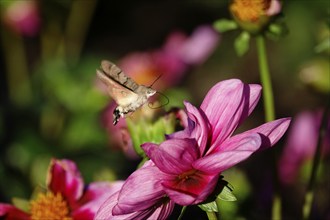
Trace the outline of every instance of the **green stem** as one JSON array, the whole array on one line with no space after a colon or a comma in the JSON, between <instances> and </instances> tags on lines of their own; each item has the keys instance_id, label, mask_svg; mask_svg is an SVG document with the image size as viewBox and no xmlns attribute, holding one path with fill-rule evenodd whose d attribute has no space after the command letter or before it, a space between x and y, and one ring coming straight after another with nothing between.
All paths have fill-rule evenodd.
<instances>
[{"instance_id":1,"label":"green stem","mask_svg":"<svg viewBox=\"0 0 330 220\"><path fill-rule=\"evenodd\" d=\"M307 187L307 189L304 200L303 208L302 213L303 211L303 219L310 219L312 204L313 206L314 192L314 188L318 169L321 159L321 153L322 141L326 134L327 125L328 119L328 115L330 100L329 98L328 103L328 104L323 114L320 128L318 138L316 150L314 155L312 169L309 181Z\"/></svg>"},{"instance_id":2,"label":"green stem","mask_svg":"<svg viewBox=\"0 0 330 220\"><path fill-rule=\"evenodd\" d=\"M263 89L264 104L265 114L265 118L266 122L268 122L274 120L275 118L274 101L272 87L269 69L268 64L266 50L265 41L264 36L260 35L256 37L256 41L258 54L259 63L259 67L261 82Z\"/></svg>"},{"instance_id":3,"label":"green stem","mask_svg":"<svg viewBox=\"0 0 330 220\"><path fill-rule=\"evenodd\" d=\"M33 97L33 93L31 84L29 71L27 58L25 48L23 37L20 35L12 32L8 30L4 29L3 31L0 31L0 43L3 47L4 61L7 71L7 81L9 97L10 102L15 105L22 107L31 104Z\"/></svg>"},{"instance_id":4,"label":"green stem","mask_svg":"<svg viewBox=\"0 0 330 220\"><path fill-rule=\"evenodd\" d=\"M187 206L183 206L181 210L181 212L177 220L181 220L186 210Z\"/></svg>"},{"instance_id":5,"label":"green stem","mask_svg":"<svg viewBox=\"0 0 330 220\"><path fill-rule=\"evenodd\" d=\"M267 58L265 41L264 36L258 35L256 38L256 43L258 55L259 65L260 76L261 82L263 89L263 96L265 116L265 121L267 122L275 120L275 115L274 100L272 86L271 79L268 62ZM273 195L272 208L272 219L281 220L281 198L279 192L278 194L279 189L277 176L276 169L276 151L271 161L272 169L274 174L275 182L274 180L275 187L275 191Z\"/></svg>"},{"instance_id":6,"label":"green stem","mask_svg":"<svg viewBox=\"0 0 330 220\"><path fill-rule=\"evenodd\" d=\"M221 218L220 213L221 213L220 210L221 203L222 201L217 197L215 200L217 207L218 213L217 211L217 216L218 220L222 219Z\"/></svg>"},{"instance_id":7,"label":"green stem","mask_svg":"<svg viewBox=\"0 0 330 220\"><path fill-rule=\"evenodd\" d=\"M217 216L215 212L206 212L209 220L217 220Z\"/></svg>"}]
</instances>

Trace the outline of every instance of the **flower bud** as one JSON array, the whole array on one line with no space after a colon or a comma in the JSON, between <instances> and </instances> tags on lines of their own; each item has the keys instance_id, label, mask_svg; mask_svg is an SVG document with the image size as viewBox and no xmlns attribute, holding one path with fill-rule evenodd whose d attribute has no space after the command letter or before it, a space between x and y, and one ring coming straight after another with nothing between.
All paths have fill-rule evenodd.
<instances>
[{"instance_id":1,"label":"flower bud","mask_svg":"<svg viewBox=\"0 0 330 220\"><path fill-rule=\"evenodd\" d=\"M251 33L257 33L261 31L265 26L269 24L271 17L279 13L281 9L281 3L277 0L233 0L230 6L230 11L232 15L236 21L241 27L243 29Z\"/></svg>"}]
</instances>

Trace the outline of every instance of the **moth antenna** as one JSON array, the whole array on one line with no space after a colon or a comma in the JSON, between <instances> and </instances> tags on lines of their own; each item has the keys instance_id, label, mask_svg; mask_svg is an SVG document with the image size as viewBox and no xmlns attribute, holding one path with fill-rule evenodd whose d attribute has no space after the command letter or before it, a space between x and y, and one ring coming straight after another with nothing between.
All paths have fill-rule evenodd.
<instances>
[{"instance_id":1,"label":"moth antenna","mask_svg":"<svg viewBox=\"0 0 330 220\"><path fill-rule=\"evenodd\" d=\"M164 104L159 105L161 106L154 107L150 104L152 103L148 103L148 107L152 109L155 109L160 108L167 105L168 103L169 105L169 101L170 102L168 97L164 94L160 92L156 91L158 92L155 92L161 95L166 98L167 102Z\"/></svg>"},{"instance_id":2,"label":"moth antenna","mask_svg":"<svg viewBox=\"0 0 330 220\"><path fill-rule=\"evenodd\" d=\"M160 74L149 87L150 88L161 78L162 74Z\"/></svg>"}]
</instances>

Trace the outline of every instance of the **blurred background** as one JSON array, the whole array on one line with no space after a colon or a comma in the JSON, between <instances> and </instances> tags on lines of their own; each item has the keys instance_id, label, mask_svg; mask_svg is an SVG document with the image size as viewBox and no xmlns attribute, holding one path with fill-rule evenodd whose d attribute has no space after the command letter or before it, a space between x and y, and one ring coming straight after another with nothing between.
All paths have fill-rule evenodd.
<instances>
[{"instance_id":1,"label":"blurred background","mask_svg":"<svg viewBox=\"0 0 330 220\"><path fill-rule=\"evenodd\" d=\"M219 18L231 18L228 9L229 1L215 0L119 1L97 0L49 0L45 1L23 0L0 0L1 22L0 51L0 202L10 202L13 197L29 198L36 186L44 185L48 165L51 158L66 158L74 160L78 165L86 183L94 181L124 179L135 169L140 161L126 150L122 150L115 141L116 128L111 128L112 112L108 110L111 100L97 80L95 72L103 59L111 60L139 83L150 85L160 73L164 75L154 87L170 97L170 106L182 107L182 101L187 100L198 106L209 89L219 81L236 77L247 83L260 83L255 42L251 38L250 49L243 57L236 56L233 44L240 31L219 34L212 29L212 24ZM267 50L275 97L276 117L293 117L293 124L300 117L302 122L296 126L291 125L290 130L274 148L254 155L246 161L224 173L225 179L233 186L238 202L223 202L223 219L270 219L272 192L274 186L274 177L269 159L275 152L278 156L277 167L283 202L283 219L300 219L301 207L311 169L311 163L316 144L322 112L326 105L330 89L329 62L329 46L330 3L325 0L283 1L283 18L288 30L287 35L279 40L267 40ZM330 201L329 150L324 150L316 184L315 203L312 210L314 219L329 219ZM264 123L262 98L255 111L239 130L245 130ZM207 216L197 208L189 207L185 219L192 215L205 220ZM305 128L298 136L299 143L289 137L294 128ZM329 141L325 140L323 146L329 149ZM287 150L298 146L299 150ZM330 136L328 129L326 136Z\"/></svg>"}]
</instances>

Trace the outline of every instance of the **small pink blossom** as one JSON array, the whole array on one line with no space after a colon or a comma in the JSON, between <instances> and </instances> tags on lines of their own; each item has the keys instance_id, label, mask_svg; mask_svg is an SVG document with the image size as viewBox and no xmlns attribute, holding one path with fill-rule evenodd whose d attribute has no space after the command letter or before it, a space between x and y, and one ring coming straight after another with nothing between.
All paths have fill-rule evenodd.
<instances>
[{"instance_id":1,"label":"small pink blossom","mask_svg":"<svg viewBox=\"0 0 330 220\"><path fill-rule=\"evenodd\" d=\"M29 219L44 218L48 219L57 217L62 218L69 217L73 219L93 219L101 204L110 196L119 190L124 182L118 181L114 183L102 182L95 182L85 186L78 169L73 161L67 160L57 160L53 159L50 164L47 182L47 192L39 194L39 197L43 198L42 210L43 214L37 213L39 209L37 204L41 201L37 199L30 201L30 213L21 210L12 205L8 204L0 203L0 217L4 217L4 219ZM58 207L55 205L53 198L57 198L56 202L60 202ZM56 208L63 210L59 213L56 213ZM49 210L45 202L50 205Z\"/></svg>"}]
</instances>

